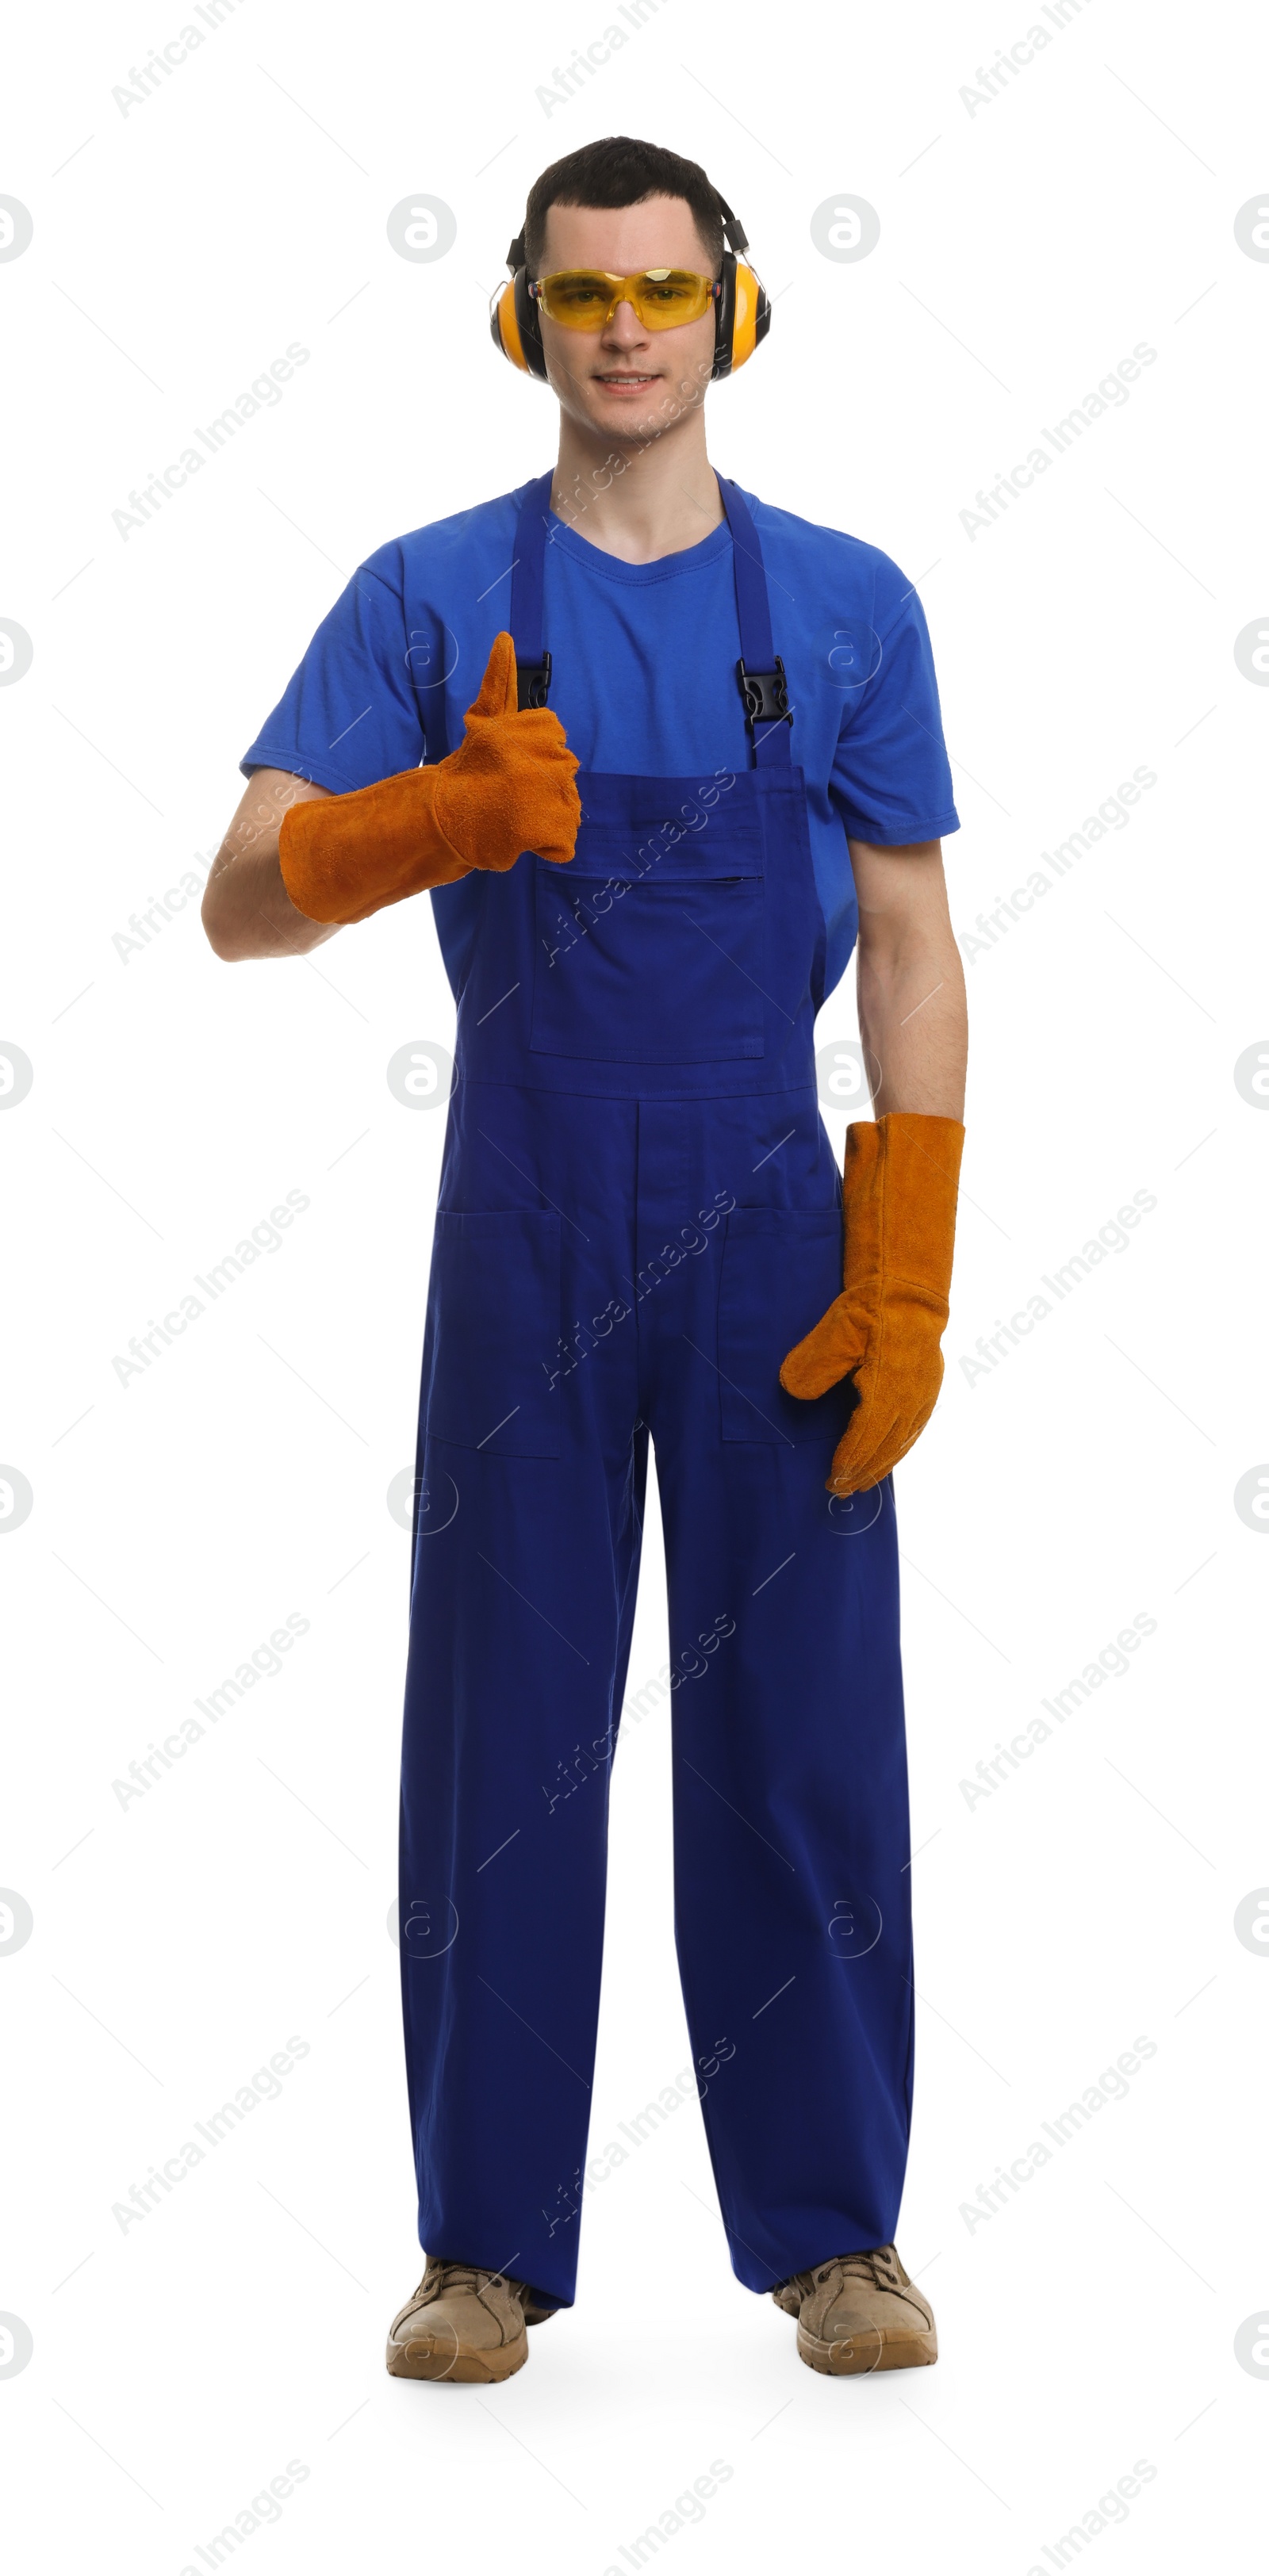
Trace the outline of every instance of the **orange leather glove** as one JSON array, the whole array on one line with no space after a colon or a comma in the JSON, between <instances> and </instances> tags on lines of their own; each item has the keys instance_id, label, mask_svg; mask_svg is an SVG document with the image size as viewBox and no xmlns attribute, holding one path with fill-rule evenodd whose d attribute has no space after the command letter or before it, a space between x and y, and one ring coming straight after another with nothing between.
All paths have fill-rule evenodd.
<instances>
[{"instance_id":1,"label":"orange leather glove","mask_svg":"<svg viewBox=\"0 0 1269 2576\"><path fill-rule=\"evenodd\" d=\"M454 881L476 868L508 870L526 849L560 864L572 859L581 810L574 779L578 766L557 716L548 709L517 709L516 649L509 632L496 636L477 699L467 712L464 741L445 758L338 797L308 800L289 809L280 828L279 857L285 889L298 910L320 923L351 924L422 890Z\"/></svg>"},{"instance_id":2,"label":"orange leather glove","mask_svg":"<svg viewBox=\"0 0 1269 2576\"><path fill-rule=\"evenodd\" d=\"M821 1396L853 1370L859 1401L834 1455L828 1489L841 1496L877 1486L917 1440L935 1406L944 1371L940 1342L948 1317L958 1179L965 1130L955 1119L892 1111L873 1124L852 1124L847 1133L843 1178L845 1241L843 1290L815 1328L785 1357L779 1376L788 1393L807 1399Z\"/></svg>"}]
</instances>

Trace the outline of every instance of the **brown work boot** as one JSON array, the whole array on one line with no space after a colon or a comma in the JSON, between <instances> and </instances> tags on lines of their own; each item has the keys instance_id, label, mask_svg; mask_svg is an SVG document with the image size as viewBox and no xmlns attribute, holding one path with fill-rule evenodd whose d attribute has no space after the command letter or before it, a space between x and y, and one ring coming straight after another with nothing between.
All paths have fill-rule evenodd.
<instances>
[{"instance_id":1,"label":"brown work boot","mask_svg":"<svg viewBox=\"0 0 1269 2576\"><path fill-rule=\"evenodd\" d=\"M931 2364L937 2360L937 2336L930 2304L913 2286L892 2244L875 2249L841 2255L795 2275L771 2292L776 2304L798 2319L797 2346L800 2358L816 2371L833 2374L854 2374Z\"/></svg>"},{"instance_id":2,"label":"brown work boot","mask_svg":"<svg viewBox=\"0 0 1269 2576\"><path fill-rule=\"evenodd\" d=\"M389 2374L413 2379L489 2383L503 2381L523 2366L528 2357L526 2325L543 2321L552 2311L536 2304L526 2286L500 2272L429 2256L423 2280L391 2324L385 2361Z\"/></svg>"}]
</instances>

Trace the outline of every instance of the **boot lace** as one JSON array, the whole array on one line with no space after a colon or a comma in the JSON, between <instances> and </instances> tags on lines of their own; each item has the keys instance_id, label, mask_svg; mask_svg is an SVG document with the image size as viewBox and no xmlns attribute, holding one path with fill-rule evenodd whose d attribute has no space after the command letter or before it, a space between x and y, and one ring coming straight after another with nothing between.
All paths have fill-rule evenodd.
<instances>
[{"instance_id":1,"label":"boot lace","mask_svg":"<svg viewBox=\"0 0 1269 2576\"><path fill-rule=\"evenodd\" d=\"M484 2287L504 2285L515 2294L519 2286L510 2282L507 2276L499 2272L443 2258L430 2259L416 2297L429 2301L455 2291L479 2294Z\"/></svg>"},{"instance_id":2,"label":"boot lace","mask_svg":"<svg viewBox=\"0 0 1269 2576\"><path fill-rule=\"evenodd\" d=\"M785 2287L797 2287L804 2295L824 2284L835 2274L843 2281L849 2277L861 2278L878 2290L897 2290L903 2286L893 2244L878 2248L853 2251L837 2256L796 2275Z\"/></svg>"}]
</instances>

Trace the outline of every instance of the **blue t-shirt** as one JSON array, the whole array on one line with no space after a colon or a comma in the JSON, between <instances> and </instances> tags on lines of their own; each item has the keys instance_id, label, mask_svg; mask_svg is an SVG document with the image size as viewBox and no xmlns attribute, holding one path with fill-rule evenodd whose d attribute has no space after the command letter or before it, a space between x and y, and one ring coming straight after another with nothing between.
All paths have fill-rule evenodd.
<instances>
[{"instance_id":1,"label":"blue t-shirt","mask_svg":"<svg viewBox=\"0 0 1269 2576\"><path fill-rule=\"evenodd\" d=\"M858 918L846 835L886 847L937 838L958 828L928 632L917 592L887 555L855 538L766 505L745 493L763 545L775 651L783 658L794 717L792 755L805 774L814 873L827 930L827 992L840 980L854 944ZM464 711L475 697L495 634L507 626L521 489L388 542L361 566L319 628L281 699L241 761L243 772L270 765L342 794L443 756L462 740ZM545 563L545 640L553 657L549 700L583 769L663 776L750 766L750 748L736 668L740 653L730 528L725 520L696 545L644 564L622 562L552 514ZM456 996L462 990L480 903L478 877L432 892L446 972Z\"/></svg>"}]
</instances>

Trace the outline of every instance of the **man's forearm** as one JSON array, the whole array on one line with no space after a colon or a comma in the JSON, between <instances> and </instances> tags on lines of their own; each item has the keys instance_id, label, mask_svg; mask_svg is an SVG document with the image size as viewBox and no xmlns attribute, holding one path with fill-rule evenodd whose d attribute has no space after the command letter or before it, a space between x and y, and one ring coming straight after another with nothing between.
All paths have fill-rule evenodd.
<instances>
[{"instance_id":1,"label":"man's forearm","mask_svg":"<svg viewBox=\"0 0 1269 2576\"><path fill-rule=\"evenodd\" d=\"M293 905L281 874L277 845L282 822L293 803L323 798L328 792L288 773L263 769L253 776L229 827L204 889L202 920L208 940L218 956L228 962L305 953L335 934L336 925L311 920Z\"/></svg>"},{"instance_id":2,"label":"man's forearm","mask_svg":"<svg viewBox=\"0 0 1269 2576\"><path fill-rule=\"evenodd\" d=\"M858 1005L861 1034L876 1116L898 1110L963 1120L967 1053L967 1017L964 978L959 951L950 933L945 940L922 938L897 953L873 954L867 940L861 940L858 971Z\"/></svg>"},{"instance_id":3,"label":"man's forearm","mask_svg":"<svg viewBox=\"0 0 1269 2576\"><path fill-rule=\"evenodd\" d=\"M949 913L940 846L934 842L887 850L852 840L850 846L859 906L857 989L859 1022L875 1117L894 1111L963 1120L967 1053L967 1012L963 968Z\"/></svg>"}]
</instances>

